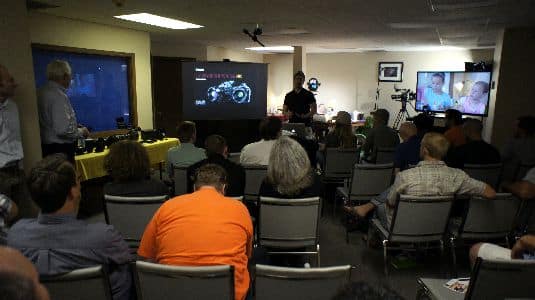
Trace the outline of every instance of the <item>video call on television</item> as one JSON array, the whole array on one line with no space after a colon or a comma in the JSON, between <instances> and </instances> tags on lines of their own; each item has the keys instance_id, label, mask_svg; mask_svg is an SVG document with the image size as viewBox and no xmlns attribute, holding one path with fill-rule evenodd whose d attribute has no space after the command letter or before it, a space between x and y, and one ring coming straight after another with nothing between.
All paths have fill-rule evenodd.
<instances>
[{"instance_id":1,"label":"video call on television","mask_svg":"<svg viewBox=\"0 0 535 300\"><path fill-rule=\"evenodd\" d=\"M418 72L417 77L417 90L416 111L443 112L448 109L456 109L467 115L475 115L486 116L488 111L488 107L491 76L491 72Z\"/></svg>"}]
</instances>

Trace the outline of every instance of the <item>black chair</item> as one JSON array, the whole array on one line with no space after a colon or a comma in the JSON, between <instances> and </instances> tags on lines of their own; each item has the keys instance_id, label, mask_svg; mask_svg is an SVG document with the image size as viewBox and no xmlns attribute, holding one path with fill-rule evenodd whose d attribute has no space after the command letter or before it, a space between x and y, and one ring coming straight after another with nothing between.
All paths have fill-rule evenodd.
<instances>
[{"instance_id":1,"label":"black chair","mask_svg":"<svg viewBox=\"0 0 535 300\"><path fill-rule=\"evenodd\" d=\"M496 164L465 164L463 169L470 177L484 182L488 184L495 189L499 188L503 166L500 162Z\"/></svg>"}]
</instances>

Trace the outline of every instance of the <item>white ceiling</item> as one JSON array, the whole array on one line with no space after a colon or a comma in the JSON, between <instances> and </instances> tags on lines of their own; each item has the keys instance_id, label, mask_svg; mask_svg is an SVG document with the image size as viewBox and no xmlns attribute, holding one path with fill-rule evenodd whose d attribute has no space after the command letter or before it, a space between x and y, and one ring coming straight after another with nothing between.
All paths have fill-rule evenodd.
<instances>
[{"instance_id":1,"label":"white ceiling","mask_svg":"<svg viewBox=\"0 0 535 300\"><path fill-rule=\"evenodd\" d=\"M252 31L258 23L265 32L259 39L268 46L287 45L305 45L309 52L348 52L378 50L407 50L433 46L453 46L467 48L486 48L494 46L498 30L506 27L535 26L535 0L344 0L310 0L304 1L256 0L119 0L125 2L122 8L116 7L112 0L38 0L60 7L40 10L40 12L81 20L130 28L150 32L152 41L209 45L237 49L256 46L242 31L244 27ZM126 14L145 12L178 19L205 26L204 28L184 31L170 30L114 19L114 15Z\"/></svg>"}]
</instances>

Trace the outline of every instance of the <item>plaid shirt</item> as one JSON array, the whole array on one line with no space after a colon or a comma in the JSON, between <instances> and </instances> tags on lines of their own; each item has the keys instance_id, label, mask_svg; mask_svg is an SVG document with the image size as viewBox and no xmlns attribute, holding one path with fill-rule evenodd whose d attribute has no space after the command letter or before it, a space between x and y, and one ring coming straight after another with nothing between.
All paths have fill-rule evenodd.
<instances>
[{"instance_id":1,"label":"plaid shirt","mask_svg":"<svg viewBox=\"0 0 535 300\"><path fill-rule=\"evenodd\" d=\"M394 183L390 189L387 199L387 213L388 221L390 224L396 203L398 194L403 194L415 196L444 196L458 194L477 195L481 195L486 187L485 183L474 179L470 177L463 171L458 169L447 167L443 161L421 161L416 167L401 172L397 175Z\"/></svg>"}]
</instances>

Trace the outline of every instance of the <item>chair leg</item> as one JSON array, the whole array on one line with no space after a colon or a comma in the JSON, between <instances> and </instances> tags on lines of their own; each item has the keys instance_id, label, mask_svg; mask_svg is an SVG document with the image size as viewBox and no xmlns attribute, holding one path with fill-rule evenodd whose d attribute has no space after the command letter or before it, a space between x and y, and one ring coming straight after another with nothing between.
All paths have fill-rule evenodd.
<instances>
[{"instance_id":1,"label":"chair leg","mask_svg":"<svg viewBox=\"0 0 535 300\"><path fill-rule=\"evenodd\" d=\"M320 265L320 246L321 245L317 244L317 255L316 253L317 259L317 266L319 269Z\"/></svg>"},{"instance_id":2,"label":"chair leg","mask_svg":"<svg viewBox=\"0 0 535 300\"><path fill-rule=\"evenodd\" d=\"M450 245L452 258L453 276L455 279L457 276L457 267L456 252L455 243L455 239L454 237L450 237Z\"/></svg>"},{"instance_id":3,"label":"chair leg","mask_svg":"<svg viewBox=\"0 0 535 300\"><path fill-rule=\"evenodd\" d=\"M383 250L384 268L384 272L387 277L388 275L389 268L388 264L387 247L388 240L383 240L382 245L383 243Z\"/></svg>"}]
</instances>

